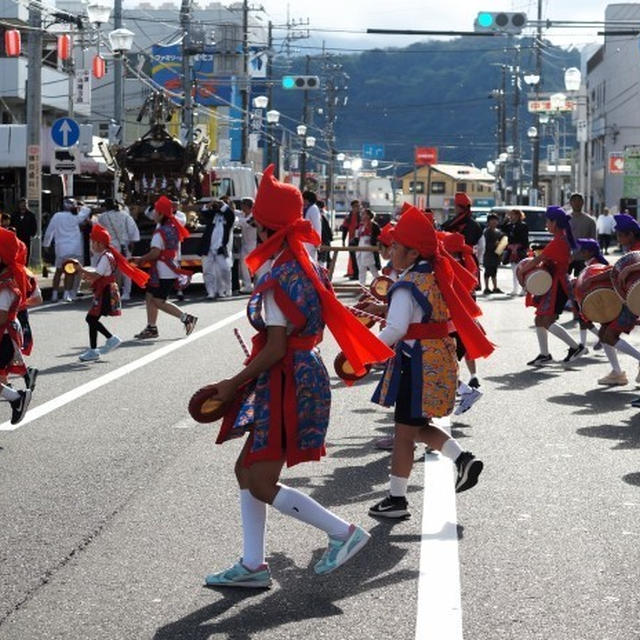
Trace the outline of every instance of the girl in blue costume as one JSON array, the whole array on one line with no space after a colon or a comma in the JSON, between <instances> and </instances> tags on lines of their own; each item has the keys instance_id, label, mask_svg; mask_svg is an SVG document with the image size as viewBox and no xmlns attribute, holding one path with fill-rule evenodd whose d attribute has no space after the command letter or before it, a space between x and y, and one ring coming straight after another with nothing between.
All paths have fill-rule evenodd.
<instances>
[{"instance_id":1,"label":"girl in blue costume","mask_svg":"<svg viewBox=\"0 0 640 640\"><path fill-rule=\"evenodd\" d=\"M329 418L330 395L329 376L316 348L326 322L355 370L362 373L365 364L387 359L393 353L336 300L322 267L311 263L303 243L320 244L320 239L308 221L302 219L302 196L294 186L279 183L274 177L272 165L265 170L255 201L254 214L262 244L245 259L249 268L258 274L257 284L248 306L249 320L258 332L253 339L253 351L243 370L234 377L211 386L217 398L226 402L240 396L225 416L217 443L249 434L235 467L239 487L243 530L243 556L231 568L206 576L206 585L259 588L271 586L271 574L265 559L265 534L267 505L326 532L329 537L328 548L315 566L316 574L330 573L354 555L368 542L369 534L360 527L343 520L308 496L279 482L282 467L319 459L325 454L325 439Z\"/></svg>"}]
</instances>

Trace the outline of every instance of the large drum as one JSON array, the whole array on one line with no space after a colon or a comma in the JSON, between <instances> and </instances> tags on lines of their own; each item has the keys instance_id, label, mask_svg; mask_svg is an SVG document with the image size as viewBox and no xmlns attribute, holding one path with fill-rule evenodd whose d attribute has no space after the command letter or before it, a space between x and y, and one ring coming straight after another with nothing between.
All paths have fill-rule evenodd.
<instances>
[{"instance_id":1,"label":"large drum","mask_svg":"<svg viewBox=\"0 0 640 640\"><path fill-rule=\"evenodd\" d=\"M630 311L636 316L640 315L640 273L640 251L632 251L621 257L615 264L612 269L611 278L614 289L626 304Z\"/></svg>"},{"instance_id":2,"label":"large drum","mask_svg":"<svg viewBox=\"0 0 640 640\"><path fill-rule=\"evenodd\" d=\"M535 296L540 296L545 294L551 289L552 283L552 277L548 265L542 263L525 273L525 272L534 258L526 258L519 262L516 268L516 275L519 283L527 292Z\"/></svg>"},{"instance_id":3,"label":"large drum","mask_svg":"<svg viewBox=\"0 0 640 640\"><path fill-rule=\"evenodd\" d=\"M622 309L622 300L613 288L612 277L613 267L609 265L595 264L587 267L582 271L575 282L574 289L574 295L582 313L588 320L598 323L608 323L618 317Z\"/></svg>"}]
</instances>

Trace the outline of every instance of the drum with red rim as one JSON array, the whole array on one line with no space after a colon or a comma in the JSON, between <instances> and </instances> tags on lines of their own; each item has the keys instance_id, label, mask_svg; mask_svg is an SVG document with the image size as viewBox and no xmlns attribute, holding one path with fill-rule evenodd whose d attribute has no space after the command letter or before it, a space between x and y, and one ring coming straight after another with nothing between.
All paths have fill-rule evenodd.
<instances>
[{"instance_id":1,"label":"drum with red rim","mask_svg":"<svg viewBox=\"0 0 640 640\"><path fill-rule=\"evenodd\" d=\"M614 289L634 315L640 315L640 251L632 251L621 257L615 264L612 269L611 278Z\"/></svg>"},{"instance_id":2,"label":"drum with red rim","mask_svg":"<svg viewBox=\"0 0 640 640\"><path fill-rule=\"evenodd\" d=\"M191 398L188 405L188 410L192 418L198 422L203 423L209 423L214 422L224 417L229 408L231 403L223 403L215 397L214 387L210 385L202 388L195 392Z\"/></svg>"},{"instance_id":3,"label":"drum with red rim","mask_svg":"<svg viewBox=\"0 0 640 640\"><path fill-rule=\"evenodd\" d=\"M357 375L353 367L346 358L345 353L339 352L334 361L334 369L337 375L343 380L351 382L359 380L366 376L371 368L370 365L365 365L365 371L362 375Z\"/></svg>"},{"instance_id":4,"label":"drum with red rim","mask_svg":"<svg viewBox=\"0 0 640 640\"><path fill-rule=\"evenodd\" d=\"M371 283L369 288L372 295L378 300L385 302L387 301L387 295L389 290L394 283L392 279L387 276L378 276Z\"/></svg>"},{"instance_id":5,"label":"drum with red rim","mask_svg":"<svg viewBox=\"0 0 640 640\"><path fill-rule=\"evenodd\" d=\"M532 269L527 271L534 258L526 258L519 262L516 268L516 276L521 286L529 293L535 296L540 296L545 294L551 289L552 283L552 276L549 265L543 262Z\"/></svg>"},{"instance_id":6,"label":"drum with red rim","mask_svg":"<svg viewBox=\"0 0 640 640\"><path fill-rule=\"evenodd\" d=\"M588 320L598 323L609 323L618 317L622 309L622 300L613 288L612 277L613 266L609 265L595 264L587 267L581 272L574 284L574 295L582 313Z\"/></svg>"}]
</instances>

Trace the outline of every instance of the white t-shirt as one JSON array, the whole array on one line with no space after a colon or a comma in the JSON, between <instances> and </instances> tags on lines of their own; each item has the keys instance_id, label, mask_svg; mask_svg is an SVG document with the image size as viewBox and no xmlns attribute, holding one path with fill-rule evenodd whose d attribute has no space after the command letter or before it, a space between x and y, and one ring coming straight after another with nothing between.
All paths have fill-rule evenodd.
<instances>
[{"instance_id":1,"label":"white t-shirt","mask_svg":"<svg viewBox=\"0 0 640 640\"><path fill-rule=\"evenodd\" d=\"M597 234L613 235L615 226L615 220L613 215L609 214L610 215L601 215L597 218L596 223Z\"/></svg>"},{"instance_id":2,"label":"white t-shirt","mask_svg":"<svg viewBox=\"0 0 640 640\"><path fill-rule=\"evenodd\" d=\"M16 297L14 293L6 289L0 290L0 311L9 311L9 310L14 302Z\"/></svg>"},{"instance_id":3,"label":"white t-shirt","mask_svg":"<svg viewBox=\"0 0 640 640\"><path fill-rule=\"evenodd\" d=\"M288 320L276 302L273 290L270 289L263 293L263 317L266 326L276 326L287 327L287 334L291 333L294 327ZM275 258L264 263L262 267L256 272L256 282L266 273L271 269L275 261L282 252L280 252Z\"/></svg>"},{"instance_id":4,"label":"white t-shirt","mask_svg":"<svg viewBox=\"0 0 640 640\"><path fill-rule=\"evenodd\" d=\"M164 262L158 260L156 264L158 272L158 277L161 279L174 279L177 277L174 271L169 268ZM166 248L162 237L160 233L156 231L152 237L151 244L151 248L156 248L162 251Z\"/></svg>"},{"instance_id":5,"label":"white t-shirt","mask_svg":"<svg viewBox=\"0 0 640 640\"><path fill-rule=\"evenodd\" d=\"M102 253L98 258L95 266L95 270L98 275L103 276L108 276L112 275L113 271L110 261L106 253Z\"/></svg>"},{"instance_id":6,"label":"white t-shirt","mask_svg":"<svg viewBox=\"0 0 640 640\"><path fill-rule=\"evenodd\" d=\"M311 223L314 230L315 230L321 239L322 236L322 225L320 212L316 204L311 204L304 213L304 219L309 220ZM317 260L317 249L314 245L307 243L303 243L313 261Z\"/></svg>"}]
</instances>

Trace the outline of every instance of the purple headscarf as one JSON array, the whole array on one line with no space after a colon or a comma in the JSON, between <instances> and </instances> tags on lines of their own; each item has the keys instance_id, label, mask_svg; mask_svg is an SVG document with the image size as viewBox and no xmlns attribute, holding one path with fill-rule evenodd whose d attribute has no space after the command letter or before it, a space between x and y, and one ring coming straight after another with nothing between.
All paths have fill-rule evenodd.
<instances>
[{"instance_id":1,"label":"purple headscarf","mask_svg":"<svg viewBox=\"0 0 640 640\"><path fill-rule=\"evenodd\" d=\"M609 264L608 260L602 255L599 244L598 244L597 240L590 238L582 238L578 240L578 245L580 250L588 252L593 254L594 258L600 263L605 265Z\"/></svg>"},{"instance_id":2,"label":"purple headscarf","mask_svg":"<svg viewBox=\"0 0 640 640\"><path fill-rule=\"evenodd\" d=\"M572 250L575 250L578 246L573 235L570 224L570 217L565 210L558 206L551 206L546 208L546 218L555 222L559 228L563 230L566 238Z\"/></svg>"}]
</instances>

